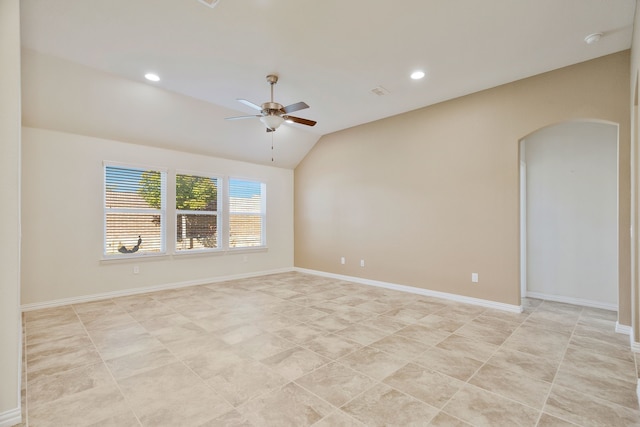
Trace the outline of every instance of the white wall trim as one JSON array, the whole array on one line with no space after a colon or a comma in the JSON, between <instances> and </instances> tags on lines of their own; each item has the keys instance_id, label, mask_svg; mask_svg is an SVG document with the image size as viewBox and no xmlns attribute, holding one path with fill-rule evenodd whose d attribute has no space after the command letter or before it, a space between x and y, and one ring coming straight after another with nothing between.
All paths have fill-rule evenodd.
<instances>
[{"instance_id":1,"label":"white wall trim","mask_svg":"<svg viewBox=\"0 0 640 427\"><path fill-rule=\"evenodd\" d=\"M372 286L395 290L410 293L450 300L458 302L470 304L517 313L521 313L523 310L522 306L508 304L465 296L402 285L368 279L325 272L295 267L294 270L298 272L310 274Z\"/></svg>"},{"instance_id":2,"label":"white wall trim","mask_svg":"<svg viewBox=\"0 0 640 427\"><path fill-rule=\"evenodd\" d=\"M279 269L233 275L221 276L182 282L169 283L165 284L146 287L135 288L118 291L66 298L43 302L26 304L21 306L22 312L43 309L96 301L157 291L217 283L226 281L250 278L266 275L295 271L291 267Z\"/></svg>"},{"instance_id":3,"label":"white wall trim","mask_svg":"<svg viewBox=\"0 0 640 427\"><path fill-rule=\"evenodd\" d=\"M631 326L623 325L622 325L617 322L616 323L615 328L615 332L618 333L627 335L631 336L632 334L632 330Z\"/></svg>"},{"instance_id":4,"label":"white wall trim","mask_svg":"<svg viewBox=\"0 0 640 427\"><path fill-rule=\"evenodd\" d=\"M2 413L0 413L0 427L8 427L13 426L22 422L21 409L19 405L18 407Z\"/></svg>"},{"instance_id":5,"label":"white wall trim","mask_svg":"<svg viewBox=\"0 0 640 427\"><path fill-rule=\"evenodd\" d=\"M529 297L539 299L570 304L581 306L596 308L612 311L618 311L618 305L611 303L605 303L601 302L570 297L547 294L536 292L527 291L526 297Z\"/></svg>"}]
</instances>

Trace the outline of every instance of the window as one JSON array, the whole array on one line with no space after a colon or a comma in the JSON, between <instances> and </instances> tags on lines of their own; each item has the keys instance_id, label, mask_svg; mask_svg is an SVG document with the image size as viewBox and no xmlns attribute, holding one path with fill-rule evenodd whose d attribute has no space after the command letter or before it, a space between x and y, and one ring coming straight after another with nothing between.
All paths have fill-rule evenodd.
<instances>
[{"instance_id":1,"label":"window","mask_svg":"<svg viewBox=\"0 0 640 427\"><path fill-rule=\"evenodd\" d=\"M229 248L241 248L265 246L265 183L235 179L229 179Z\"/></svg>"},{"instance_id":2,"label":"window","mask_svg":"<svg viewBox=\"0 0 640 427\"><path fill-rule=\"evenodd\" d=\"M165 252L165 234L166 188L166 172L159 170L140 168L105 165L104 214L104 252L105 256L140 254L157 254Z\"/></svg>"},{"instance_id":3,"label":"window","mask_svg":"<svg viewBox=\"0 0 640 427\"><path fill-rule=\"evenodd\" d=\"M205 250L219 248L219 239L218 192L218 179L207 177L191 175L176 174L176 247L177 251L200 250Z\"/></svg>"}]
</instances>

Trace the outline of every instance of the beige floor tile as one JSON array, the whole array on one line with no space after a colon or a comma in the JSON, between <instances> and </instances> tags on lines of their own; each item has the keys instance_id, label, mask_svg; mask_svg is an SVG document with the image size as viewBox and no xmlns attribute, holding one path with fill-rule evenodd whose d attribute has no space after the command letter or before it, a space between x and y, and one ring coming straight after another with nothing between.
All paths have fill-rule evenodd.
<instances>
[{"instance_id":1,"label":"beige floor tile","mask_svg":"<svg viewBox=\"0 0 640 427\"><path fill-rule=\"evenodd\" d=\"M344 329L336 332L335 334L363 345L368 345L385 337L389 334L379 329L359 324L354 324Z\"/></svg>"},{"instance_id":2,"label":"beige floor tile","mask_svg":"<svg viewBox=\"0 0 640 427\"><path fill-rule=\"evenodd\" d=\"M386 378L383 382L426 403L437 408L442 408L448 401L464 384L464 383L449 376L423 367L412 363L410 363Z\"/></svg>"},{"instance_id":3,"label":"beige floor tile","mask_svg":"<svg viewBox=\"0 0 640 427\"><path fill-rule=\"evenodd\" d=\"M263 334L265 332L256 325L248 324L242 324L244 325L235 326L225 329L221 330L215 333L219 336L220 340L230 345L238 344L242 342Z\"/></svg>"},{"instance_id":4,"label":"beige floor tile","mask_svg":"<svg viewBox=\"0 0 640 427\"><path fill-rule=\"evenodd\" d=\"M48 375L43 375L27 379L27 386L26 390L30 408L35 408L43 404L49 403L68 396L94 388L106 386L114 386L115 384L109 372L101 361L94 364L79 367L65 371Z\"/></svg>"},{"instance_id":5,"label":"beige floor tile","mask_svg":"<svg viewBox=\"0 0 640 427\"><path fill-rule=\"evenodd\" d=\"M205 385L200 383L187 388L160 396L156 396L154 400L146 404L133 406L134 411L143 426L153 427L164 426L198 426L219 416L230 411L233 407Z\"/></svg>"},{"instance_id":6,"label":"beige floor tile","mask_svg":"<svg viewBox=\"0 0 640 427\"><path fill-rule=\"evenodd\" d=\"M53 427L66 426L89 426L121 414L130 414L131 412L122 395L115 385L110 385L89 389L28 409L28 425L33 426L49 426Z\"/></svg>"},{"instance_id":7,"label":"beige floor tile","mask_svg":"<svg viewBox=\"0 0 640 427\"><path fill-rule=\"evenodd\" d=\"M614 357L621 360L625 360L633 363L634 361L633 353L629 351L629 345L610 344L607 342L597 339L589 337L577 335L573 335L569 344L574 348L593 353L601 354L608 357Z\"/></svg>"},{"instance_id":8,"label":"beige floor tile","mask_svg":"<svg viewBox=\"0 0 640 427\"><path fill-rule=\"evenodd\" d=\"M506 398L511 399L537 409L542 409L551 387L551 383L533 379L521 375L517 373L488 364L486 364L478 370L469 381L469 383L502 396Z\"/></svg>"},{"instance_id":9,"label":"beige floor tile","mask_svg":"<svg viewBox=\"0 0 640 427\"><path fill-rule=\"evenodd\" d=\"M346 403L359 394L369 389L378 382L367 376L357 372L339 363L333 362L318 369L296 380L296 383L301 386L334 405L338 407Z\"/></svg>"},{"instance_id":10,"label":"beige floor tile","mask_svg":"<svg viewBox=\"0 0 640 427\"><path fill-rule=\"evenodd\" d=\"M240 408L242 412L253 425L258 426L297 427L310 426L332 412L334 407L295 384L291 383L276 391L253 399Z\"/></svg>"},{"instance_id":11,"label":"beige floor tile","mask_svg":"<svg viewBox=\"0 0 640 427\"><path fill-rule=\"evenodd\" d=\"M103 329L90 330L89 334L102 358L106 360L137 352L154 350L163 347L162 343L148 332L140 325L140 324L136 323L120 325Z\"/></svg>"},{"instance_id":12,"label":"beige floor tile","mask_svg":"<svg viewBox=\"0 0 640 427\"><path fill-rule=\"evenodd\" d=\"M339 362L353 369L378 380L384 379L402 367L407 363L405 359L382 351L372 347L365 347L340 359Z\"/></svg>"},{"instance_id":13,"label":"beige floor tile","mask_svg":"<svg viewBox=\"0 0 640 427\"><path fill-rule=\"evenodd\" d=\"M246 418L245 416L241 414L236 410L232 410L221 415L198 426L199 427L254 427Z\"/></svg>"},{"instance_id":14,"label":"beige floor tile","mask_svg":"<svg viewBox=\"0 0 640 427\"><path fill-rule=\"evenodd\" d=\"M36 328L27 326L26 331L26 338L29 346L47 342L56 341L66 338L87 336L86 330L79 319L79 320L68 323L40 327Z\"/></svg>"},{"instance_id":15,"label":"beige floor tile","mask_svg":"<svg viewBox=\"0 0 640 427\"><path fill-rule=\"evenodd\" d=\"M455 395L443 409L448 413L453 414L457 417L475 426L535 426L539 417L539 411L525 406L476 387L467 384Z\"/></svg>"},{"instance_id":16,"label":"beige floor tile","mask_svg":"<svg viewBox=\"0 0 640 427\"><path fill-rule=\"evenodd\" d=\"M321 329L327 332L332 333L349 327L352 323L344 318L339 314L332 314L326 315L326 314L322 317L316 319L312 321L306 322L306 324L315 328Z\"/></svg>"},{"instance_id":17,"label":"beige floor tile","mask_svg":"<svg viewBox=\"0 0 640 427\"><path fill-rule=\"evenodd\" d=\"M561 419L550 415L545 413L542 413L538 423L536 427L574 427L577 425Z\"/></svg>"},{"instance_id":18,"label":"beige floor tile","mask_svg":"<svg viewBox=\"0 0 640 427\"><path fill-rule=\"evenodd\" d=\"M294 380L330 362L330 359L323 357L316 353L301 347L294 347L262 360L262 363L281 375L290 380Z\"/></svg>"},{"instance_id":19,"label":"beige floor tile","mask_svg":"<svg viewBox=\"0 0 640 427\"><path fill-rule=\"evenodd\" d=\"M512 334L511 330L498 329L493 327L480 324L474 319L463 326L456 330L456 335L463 336L477 341L489 343L495 345L502 345L508 337Z\"/></svg>"},{"instance_id":20,"label":"beige floor tile","mask_svg":"<svg viewBox=\"0 0 640 427\"><path fill-rule=\"evenodd\" d=\"M214 333L209 333L190 337L177 341L172 341L164 344L175 356L182 360L203 355L210 351L213 351L229 347L227 344L220 340L220 338Z\"/></svg>"},{"instance_id":21,"label":"beige floor tile","mask_svg":"<svg viewBox=\"0 0 640 427\"><path fill-rule=\"evenodd\" d=\"M414 323L432 313L428 313L421 311L416 310L403 307L399 307L388 311L382 314L396 320L408 323Z\"/></svg>"},{"instance_id":22,"label":"beige floor tile","mask_svg":"<svg viewBox=\"0 0 640 427\"><path fill-rule=\"evenodd\" d=\"M431 314L419 320L418 323L419 324L434 330L452 333L454 332L465 324L465 322L450 318L442 316L438 314Z\"/></svg>"},{"instance_id":23,"label":"beige floor tile","mask_svg":"<svg viewBox=\"0 0 640 427\"><path fill-rule=\"evenodd\" d=\"M448 350L436 347L431 347L414 360L416 363L426 368L440 372L462 381L468 380L477 370L483 363L469 357L463 352Z\"/></svg>"},{"instance_id":24,"label":"beige floor tile","mask_svg":"<svg viewBox=\"0 0 640 427\"><path fill-rule=\"evenodd\" d=\"M386 352L404 360L409 361L413 360L426 350L429 346L418 341L407 338L396 333L388 336L371 344L370 347L372 347Z\"/></svg>"},{"instance_id":25,"label":"beige floor tile","mask_svg":"<svg viewBox=\"0 0 640 427\"><path fill-rule=\"evenodd\" d=\"M394 335L402 336L419 342L428 346L434 345L442 341L450 335L447 331L443 331L416 324L412 324L397 331Z\"/></svg>"},{"instance_id":26,"label":"beige floor tile","mask_svg":"<svg viewBox=\"0 0 640 427\"><path fill-rule=\"evenodd\" d=\"M639 370L626 336L613 332L617 318L614 312L523 298L524 313L513 313L298 273L283 273L23 313L25 374L21 399L31 425L91 425L124 427L142 425L236 426L299 425L345 426L382 424L459 426L506 425L574 425L640 425L635 389ZM350 409L348 413L336 408L335 404ZM544 397L551 386L551 398Z\"/></svg>"},{"instance_id":27,"label":"beige floor tile","mask_svg":"<svg viewBox=\"0 0 640 427\"><path fill-rule=\"evenodd\" d=\"M469 427L471 425L453 416L441 411L431 421L428 425L435 427Z\"/></svg>"},{"instance_id":28,"label":"beige floor tile","mask_svg":"<svg viewBox=\"0 0 640 427\"><path fill-rule=\"evenodd\" d=\"M539 328L528 325L526 323L517 329L504 343L504 348L515 350L549 359L561 359L565 351L571 335L568 333Z\"/></svg>"},{"instance_id":29,"label":"beige floor tile","mask_svg":"<svg viewBox=\"0 0 640 427\"><path fill-rule=\"evenodd\" d=\"M279 388L287 383L288 379L273 371L265 367L265 365L252 359L241 359L225 368L206 380L206 383L220 394L224 399L235 407L239 406L254 397Z\"/></svg>"},{"instance_id":30,"label":"beige floor tile","mask_svg":"<svg viewBox=\"0 0 640 427\"><path fill-rule=\"evenodd\" d=\"M318 422L314 424L314 427L364 427L364 425L350 416L343 412L338 410L330 414Z\"/></svg>"},{"instance_id":31,"label":"beige floor tile","mask_svg":"<svg viewBox=\"0 0 640 427\"><path fill-rule=\"evenodd\" d=\"M475 340L455 334L451 334L445 339L438 343L436 347L457 352L464 352L465 355L479 361L484 362L487 360L498 350L499 346L489 343Z\"/></svg>"},{"instance_id":32,"label":"beige floor tile","mask_svg":"<svg viewBox=\"0 0 640 427\"><path fill-rule=\"evenodd\" d=\"M528 377L548 382L552 382L556 374L558 368L560 364L560 360L545 359L545 358L509 349L502 347L489 359L488 363L496 367L509 370Z\"/></svg>"},{"instance_id":33,"label":"beige floor tile","mask_svg":"<svg viewBox=\"0 0 640 427\"><path fill-rule=\"evenodd\" d=\"M96 364L103 362L94 347L86 347L71 348L64 350L60 349L50 353L42 352L37 356L27 358L27 371L29 379L34 379L40 376L47 375L52 375L84 366Z\"/></svg>"},{"instance_id":34,"label":"beige floor tile","mask_svg":"<svg viewBox=\"0 0 640 427\"><path fill-rule=\"evenodd\" d=\"M256 360L261 360L297 346L297 344L271 333L266 333L266 332L254 337L241 342L232 346L232 348L238 355L250 357Z\"/></svg>"},{"instance_id":35,"label":"beige floor tile","mask_svg":"<svg viewBox=\"0 0 640 427\"><path fill-rule=\"evenodd\" d=\"M612 427L623 426L635 426L640 425L640 412L590 396L575 390L556 385L554 385L544 408L544 412L554 416L574 423L578 425L590 427L593 426L608 426Z\"/></svg>"},{"instance_id":36,"label":"beige floor tile","mask_svg":"<svg viewBox=\"0 0 640 427\"><path fill-rule=\"evenodd\" d=\"M379 384L342 407L343 412L344 411L368 426L412 426L427 425L432 418L437 414L437 410L431 406L398 391L384 384Z\"/></svg>"},{"instance_id":37,"label":"beige floor tile","mask_svg":"<svg viewBox=\"0 0 640 427\"><path fill-rule=\"evenodd\" d=\"M229 367L242 361L245 357L228 346L222 347L208 347L205 351L193 354L181 360L187 366L200 377L205 380L209 379L216 375L221 371Z\"/></svg>"},{"instance_id":38,"label":"beige floor tile","mask_svg":"<svg viewBox=\"0 0 640 427\"><path fill-rule=\"evenodd\" d=\"M607 375L587 366L578 367L564 362L561 365L555 378L554 384L575 390L590 395L633 409L638 409L638 398L636 394L637 381L626 381Z\"/></svg>"},{"instance_id":39,"label":"beige floor tile","mask_svg":"<svg viewBox=\"0 0 640 427\"><path fill-rule=\"evenodd\" d=\"M164 366L173 363L178 362L178 359L165 348L159 348L154 350L132 353L108 360L105 362L115 379L119 380Z\"/></svg>"},{"instance_id":40,"label":"beige floor tile","mask_svg":"<svg viewBox=\"0 0 640 427\"><path fill-rule=\"evenodd\" d=\"M339 336L338 335L328 334L317 338L304 344L305 347L325 357L332 359L338 359L363 347L362 345L358 343Z\"/></svg>"},{"instance_id":41,"label":"beige floor tile","mask_svg":"<svg viewBox=\"0 0 640 427\"><path fill-rule=\"evenodd\" d=\"M363 322L364 325L372 327L380 330L389 334L394 333L410 325L410 323L399 321L390 317L382 315L378 315L370 318Z\"/></svg>"},{"instance_id":42,"label":"beige floor tile","mask_svg":"<svg viewBox=\"0 0 640 427\"><path fill-rule=\"evenodd\" d=\"M297 325L281 329L274 333L283 338L296 343L297 344L302 344L320 336L327 334L327 332L321 329L310 326L306 324L302 323Z\"/></svg>"}]
</instances>

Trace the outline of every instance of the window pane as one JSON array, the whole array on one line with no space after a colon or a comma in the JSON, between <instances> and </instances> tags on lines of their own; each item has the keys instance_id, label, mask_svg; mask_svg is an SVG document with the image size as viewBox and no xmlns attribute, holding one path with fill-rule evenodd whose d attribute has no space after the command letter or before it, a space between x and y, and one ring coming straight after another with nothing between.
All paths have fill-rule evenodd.
<instances>
[{"instance_id":1,"label":"window pane","mask_svg":"<svg viewBox=\"0 0 640 427\"><path fill-rule=\"evenodd\" d=\"M229 247L245 247L258 246L262 245L262 216L258 215L230 215L230 224Z\"/></svg>"},{"instance_id":2,"label":"window pane","mask_svg":"<svg viewBox=\"0 0 640 427\"><path fill-rule=\"evenodd\" d=\"M176 222L177 226L176 245L178 250L217 248L218 246L217 219L217 215L180 214L178 214Z\"/></svg>"},{"instance_id":3,"label":"window pane","mask_svg":"<svg viewBox=\"0 0 640 427\"><path fill-rule=\"evenodd\" d=\"M205 211L217 211L217 179L213 178L189 175L176 174L176 210Z\"/></svg>"},{"instance_id":4,"label":"window pane","mask_svg":"<svg viewBox=\"0 0 640 427\"><path fill-rule=\"evenodd\" d=\"M105 250L106 254L110 254L144 252L163 252L161 219L160 215L148 214L124 213L107 213L106 218L106 235ZM137 244L141 240L140 246Z\"/></svg>"},{"instance_id":5,"label":"window pane","mask_svg":"<svg viewBox=\"0 0 640 427\"><path fill-rule=\"evenodd\" d=\"M229 210L233 213L261 213L262 205L262 183L258 182L231 179L229 185Z\"/></svg>"},{"instance_id":6,"label":"window pane","mask_svg":"<svg viewBox=\"0 0 640 427\"><path fill-rule=\"evenodd\" d=\"M162 197L163 193L162 184L162 173L158 171L148 171L137 169L107 166L106 169L106 191L105 208L161 209L162 205Z\"/></svg>"},{"instance_id":7,"label":"window pane","mask_svg":"<svg viewBox=\"0 0 640 427\"><path fill-rule=\"evenodd\" d=\"M264 239L264 230L265 212L263 212L264 206L264 184L259 182L230 179L229 184L229 248L262 246L265 244Z\"/></svg>"},{"instance_id":8,"label":"window pane","mask_svg":"<svg viewBox=\"0 0 640 427\"><path fill-rule=\"evenodd\" d=\"M113 166L105 166L105 234L104 251L106 255L141 253L155 253L164 252L164 215L166 182L165 173L160 171Z\"/></svg>"}]
</instances>

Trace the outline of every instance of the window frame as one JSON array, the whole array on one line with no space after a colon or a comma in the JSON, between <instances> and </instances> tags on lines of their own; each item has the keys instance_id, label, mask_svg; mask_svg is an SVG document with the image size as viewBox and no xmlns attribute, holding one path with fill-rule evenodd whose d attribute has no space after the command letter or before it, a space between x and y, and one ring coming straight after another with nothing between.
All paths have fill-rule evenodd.
<instances>
[{"instance_id":1,"label":"window frame","mask_svg":"<svg viewBox=\"0 0 640 427\"><path fill-rule=\"evenodd\" d=\"M167 255L167 197L168 169L151 165L146 165L130 163L125 163L109 161L103 161L102 169L103 179L103 186L102 201L103 219L102 260L123 260L135 258L150 257L159 257ZM107 168L115 168L135 170L143 172L148 171L159 172L161 181L161 206L159 209L145 208L107 208ZM160 233L160 251L156 252L114 253L107 252L108 233L107 218L108 214L118 214L121 213L160 215L160 221L159 227Z\"/></svg>"},{"instance_id":2,"label":"window frame","mask_svg":"<svg viewBox=\"0 0 640 427\"><path fill-rule=\"evenodd\" d=\"M224 223L224 200L223 189L226 181L223 176L211 173L182 170L177 169L173 175L173 195L174 203L172 203L173 215L174 222L173 227L173 254L179 256L213 253L224 251L224 236L225 232ZM182 210L178 209L175 202L177 201L177 191L178 175L193 176L204 178L215 179L217 188L216 201L217 211L202 211ZM215 215L216 219L217 235L215 248L182 249L178 249L178 241L177 237L178 225L178 214L197 215L206 215L208 216Z\"/></svg>"}]
</instances>

